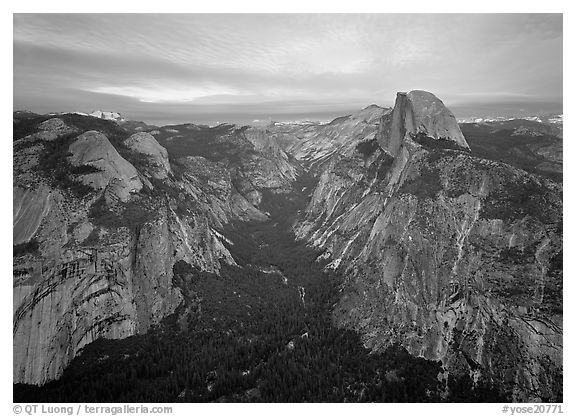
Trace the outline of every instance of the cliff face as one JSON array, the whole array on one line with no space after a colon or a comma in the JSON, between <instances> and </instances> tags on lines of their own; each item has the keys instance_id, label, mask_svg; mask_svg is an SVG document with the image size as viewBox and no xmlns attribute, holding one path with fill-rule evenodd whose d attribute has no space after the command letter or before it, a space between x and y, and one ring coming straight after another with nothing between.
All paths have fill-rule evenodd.
<instances>
[{"instance_id":1,"label":"cliff face","mask_svg":"<svg viewBox=\"0 0 576 416\"><path fill-rule=\"evenodd\" d=\"M62 121L41 120L29 128L39 132L14 140L14 258L13 375L15 383L41 384L58 377L82 347L100 337L120 338L143 333L175 310L182 300L181 290L172 282L174 264L182 260L200 270L217 273L222 264L236 264L225 246L225 238L218 230L233 220L263 220L268 218L238 193L233 184L234 173L225 166L200 156L174 158L174 167L170 164L166 150L149 134L130 135L110 122L97 120L96 126L92 118L73 115Z\"/></svg>"},{"instance_id":2,"label":"cliff face","mask_svg":"<svg viewBox=\"0 0 576 416\"><path fill-rule=\"evenodd\" d=\"M70 202L54 191L61 204L54 204L46 217L41 221L42 227L34 236L40 243L40 253L27 254L14 260L14 382L40 384L58 377L69 362L84 345L100 337L119 338L145 332L164 317L173 312L181 301L180 291L172 282L172 265L180 259L202 270L217 272L221 262L233 264L233 259L223 245L219 233L210 226L210 221L201 213L178 216L165 201L157 205L158 213L144 222L138 230L132 230L122 227L115 229L93 225L90 219L80 215L75 218L63 210Z\"/></svg>"},{"instance_id":3,"label":"cliff face","mask_svg":"<svg viewBox=\"0 0 576 416\"><path fill-rule=\"evenodd\" d=\"M431 93L423 91L412 91L408 93L398 93L391 117L386 118L380 126L378 137L378 141L382 149L395 158L407 137L417 140L421 138L436 141L438 145L450 146L469 150L469 147L451 111L445 107L443 103Z\"/></svg>"},{"instance_id":4,"label":"cliff face","mask_svg":"<svg viewBox=\"0 0 576 416\"><path fill-rule=\"evenodd\" d=\"M260 129L223 124L215 127L199 126L191 124L163 127L153 132L159 143L167 149L170 154L180 157L201 157L213 166L217 165L229 172L235 198L239 196L257 209L261 204L264 192L283 193L289 192L298 172L298 167L288 161L288 156L275 140Z\"/></svg>"},{"instance_id":5,"label":"cliff face","mask_svg":"<svg viewBox=\"0 0 576 416\"><path fill-rule=\"evenodd\" d=\"M297 160L305 163L308 170L316 174L322 172L325 166L333 160L342 157L347 157L356 152L356 146L362 143L367 150L373 147L380 120L384 115L390 113L391 109L383 108L375 105L371 105L354 114L338 118L327 124L307 124L303 125L295 124L277 124L266 127L267 134L275 139L278 143L282 143L283 148Z\"/></svg>"},{"instance_id":6,"label":"cliff face","mask_svg":"<svg viewBox=\"0 0 576 416\"><path fill-rule=\"evenodd\" d=\"M334 311L335 323L361 332L366 346L379 351L398 341L415 355L441 361L452 378L469 377L476 383L492 385L516 400L555 400L561 397L562 353L562 190L557 184L504 164L473 157L449 110L439 108L440 101L420 92L398 95L394 112L383 116L377 137L379 146L368 154L358 152L331 162L323 171L303 220L295 229L298 236L324 251L324 256L331 260L330 267L341 269L346 277L340 300ZM415 96L425 96L424 104L415 102Z\"/></svg>"},{"instance_id":7,"label":"cliff face","mask_svg":"<svg viewBox=\"0 0 576 416\"><path fill-rule=\"evenodd\" d=\"M19 187L13 187L13 244L20 244L30 240L37 230L44 217L50 208L50 189L47 187L41 187L37 189L26 189Z\"/></svg>"},{"instance_id":8,"label":"cliff face","mask_svg":"<svg viewBox=\"0 0 576 416\"><path fill-rule=\"evenodd\" d=\"M264 160L258 160L257 167L250 172L249 176L257 178L256 185L262 188L290 188L286 185L294 181L298 174L298 169L292 161L289 156L280 145L274 136L264 129L260 129L251 127L244 131L244 135L249 142L253 145L256 151L267 158ZM262 169L263 165L271 165L266 168ZM264 175L259 175L260 171Z\"/></svg>"}]
</instances>

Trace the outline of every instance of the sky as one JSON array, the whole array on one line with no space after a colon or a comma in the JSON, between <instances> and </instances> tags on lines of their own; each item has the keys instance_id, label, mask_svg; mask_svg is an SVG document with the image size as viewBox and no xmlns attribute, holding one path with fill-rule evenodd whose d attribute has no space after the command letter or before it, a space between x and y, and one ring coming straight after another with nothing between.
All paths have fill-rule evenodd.
<instances>
[{"instance_id":1,"label":"sky","mask_svg":"<svg viewBox=\"0 0 576 416\"><path fill-rule=\"evenodd\" d=\"M214 124L218 122L255 123L272 120L330 119L356 111L371 104L392 107L397 92L421 89L435 93L459 118L505 115L526 115L562 112L562 37L562 14L197 14L15 14L13 38L13 110L28 110L40 113L68 111L90 112L94 110L117 111L129 119L158 124L173 124L187 122Z\"/></svg>"}]
</instances>

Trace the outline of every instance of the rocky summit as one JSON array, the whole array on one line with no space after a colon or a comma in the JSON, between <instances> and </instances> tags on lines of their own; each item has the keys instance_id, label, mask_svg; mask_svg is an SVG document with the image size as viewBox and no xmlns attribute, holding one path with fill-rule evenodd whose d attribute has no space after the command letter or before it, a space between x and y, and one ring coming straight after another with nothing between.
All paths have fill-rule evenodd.
<instances>
[{"instance_id":1,"label":"rocky summit","mask_svg":"<svg viewBox=\"0 0 576 416\"><path fill-rule=\"evenodd\" d=\"M69 398L88 401L406 401L410 390L418 401L561 401L563 372L562 169L561 138L550 130L509 122L509 126L468 123L459 125L451 111L435 95L424 91L398 92L393 109L372 105L328 123L272 123L266 127L181 125L152 126L105 115L14 113L13 254L13 378L23 399Z\"/></svg>"}]
</instances>

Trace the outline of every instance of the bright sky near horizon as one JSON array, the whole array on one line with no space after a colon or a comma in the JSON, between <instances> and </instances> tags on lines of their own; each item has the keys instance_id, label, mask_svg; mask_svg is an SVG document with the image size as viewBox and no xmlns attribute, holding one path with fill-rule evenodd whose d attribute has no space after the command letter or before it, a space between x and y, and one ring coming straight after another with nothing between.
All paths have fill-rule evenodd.
<instances>
[{"instance_id":1,"label":"bright sky near horizon","mask_svg":"<svg viewBox=\"0 0 576 416\"><path fill-rule=\"evenodd\" d=\"M179 14L132 15L128 14L14 14L14 109L28 109L36 112L109 110L121 112L129 118L156 123L210 121L250 122L254 119L328 118L355 110L373 103L385 106L393 105L396 92L423 89L436 93L459 117L494 115L501 113L531 114L562 111L562 14L350 14Z\"/></svg>"}]
</instances>

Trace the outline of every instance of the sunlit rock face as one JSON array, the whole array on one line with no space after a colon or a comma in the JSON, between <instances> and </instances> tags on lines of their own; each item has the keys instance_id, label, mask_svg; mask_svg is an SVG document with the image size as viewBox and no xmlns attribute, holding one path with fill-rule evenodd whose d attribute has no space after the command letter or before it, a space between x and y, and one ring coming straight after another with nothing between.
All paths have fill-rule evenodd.
<instances>
[{"instance_id":1,"label":"sunlit rock face","mask_svg":"<svg viewBox=\"0 0 576 416\"><path fill-rule=\"evenodd\" d=\"M13 244L20 244L30 240L38 229L42 220L50 209L50 188L45 186L34 189L26 189L18 186L13 188Z\"/></svg>"},{"instance_id":2,"label":"sunlit rock face","mask_svg":"<svg viewBox=\"0 0 576 416\"><path fill-rule=\"evenodd\" d=\"M64 246L58 256L27 257L19 259L15 265L13 338L14 358L13 376L15 382L38 384L57 378L82 347L98 338L123 338L131 335L145 333L149 328L174 311L183 299L180 290L172 284L174 262L183 260L202 270L217 272L220 261L234 264L232 258L222 243L220 234L212 229L201 215L181 218L167 206L159 205L157 217L145 223L136 235L125 229L110 230L100 229L105 235L100 242L76 246Z\"/></svg>"},{"instance_id":3,"label":"sunlit rock face","mask_svg":"<svg viewBox=\"0 0 576 416\"><path fill-rule=\"evenodd\" d=\"M381 146L389 155L396 157L402 146L409 141L421 139L431 139L437 141L439 145L458 147L464 149L470 149L451 111L445 107L442 101L429 92L421 91L412 91L408 93L398 93L392 116L383 120L378 137L378 141Z\"/></svg>"},{"instance_id":4,"label":"sunlit rock face","mask_svg":"<svg viewBox=\"0 0 576 416\"><path fill-rule=\"evenodd\" d=\"M463 149L470 149L461 131L453 114L448 108L444 106L443 102L431 93L425 91L415 90L407 94L407 98L412 108L412 114L414 118L411 126L414 131L409 130L409 133L416 134L424 134L436 140L448 140L452 141Z\"/></svg>"},{"instance_id":5,"label":"sunlit rock face","mask_svg":"<svg viewBox=\"0 0 576 416\"><path fill-rule=\"evenodd\" d=\"M149 328L174 311L181 301L180 290L172 284L172 265L182 259L200 270L218 272L221 263L235 264L233 258L223 244L221 235L211 226L212 221L202 210L195 210L187 214L175 212L169 200L160 201L156 206L155 214L140 225L136 233L127 227L111 228L100 224L86 215L86 205L81 201L63 196L60 191L53 189L48 207L43 211L37 210L37 215L19 216L14 230L24 221L40 224L36 232L30 233L39 244L39 252L18 256L14 261L14 318L13 322L14 382L40 384L59 377L66 366L84 345L100 337L119 338L146 332Z\"/></svg>"},{"instance_id":6,"label":"sunlit rock face","mask_svg":"<svg viewBox=\"0 0 576 416\"><path fill-rule=\"evenodd\" d=\"M348 157L334 158L319 172L319 181L302 221L295 227L296 235L321 249L333 268L341 270L346 277L333 316L337 324L360 332L366 345L377 352L397 341L415 355L440 361L451 376L457 378L468 376L476 383L493 385L512 399L523 401L558 400L562 393L562 190L557 184L502 163L473 157L450 112L430 93L398 94L395 109L382 117L376 139L379 145L366 150L359 146Z\"/></svg>"},{"instance_id":7,"label":"sunlit rock face","mask_svg":"<svg viewBox=\"0 0 576 416\"><path fill-rule=\"evenodd\" d=\"M90 116L98 118L112 121L116 122L120 122L125 121L121 114L120 114L116 112L108 111L96 110L89 114Z\"/></svg>"},{"instance_id":8,"label":"sunlit rock face","mask_svg":"<svg viewBox=\"0 0 576 416\"><path fill-rule=\"evenodd\" d=\"M381 118L392 110L375 105L371 105L354 114L337 118L328 124L276 124L268 127L267 132L291 155L297 160L305 163L311 172L318 173L334 159L350 156L356 152L356 146L363 142L367 149L375 145L375 139Z\"/></svg>"}]
</instances>

